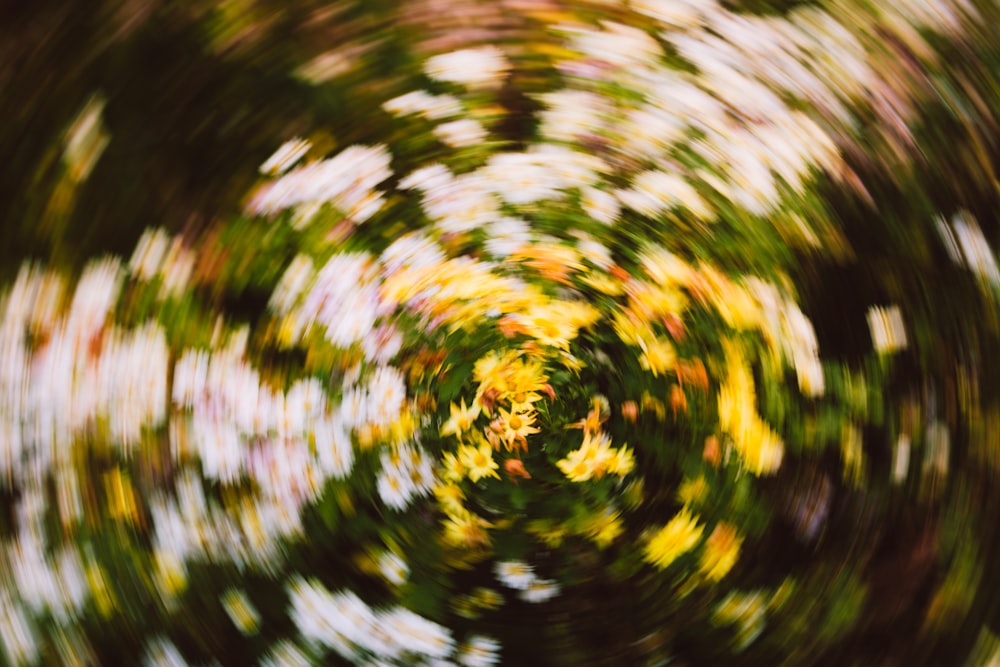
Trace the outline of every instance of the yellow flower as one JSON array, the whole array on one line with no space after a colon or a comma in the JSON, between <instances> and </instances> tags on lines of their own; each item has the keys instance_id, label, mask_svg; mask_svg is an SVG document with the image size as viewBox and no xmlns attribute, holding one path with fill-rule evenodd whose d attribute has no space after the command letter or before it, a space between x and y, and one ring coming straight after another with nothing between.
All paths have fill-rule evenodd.
<instances>
[{"instance_id":1,"label":"yellow flower","mask_svg":"<svg viewBox=\"0 0 1000 667\"><path fill-rule=\"evenodd\" d=\"M518 359L508 366L506 377L507 377L508 390L504 395L505 399L516 393L538 391L543 389L548 378L545 374L543 366L537 362Z\"/></svg>"},{"instance_id":2,"label":"yellow flower","mask_svg":"<svg viewBox=\"0 0 1000 667\"><path fill-rule=\"evenodd\" d=\"M499 479L497 471L499 466L493 458L492 448L489 443L481 439L477 446L461 445L458 450L458 460L466 467L469 479L475 483L484 477L489 476Z\"/></svg>"},{"instance_id":3,"label":"yellow flower","mask_svg":"<svg viewBox=\"0 0 1000 667\"><path fill-rule=\"evenodd\" d=\"M256 634L260 621L260 614L253 606L246 594L230 588L223 596L221 601L228 614L241 633L245 635Z\"/></svg>"},{"instance_id":4,"label":"yellow flower","mask_svg":"<svg viewBox=\"0 0 1000 667\"><path fill-rule=\"evenodd\" d=\"M593 478L599 478L609 471L616 452L610 446L610 438L603 432L592 433L585 433L583 442L580 448L571 452L563 459L557 462L557 466L572 482L583 482Z\"/></svg>"},{"instance_id":5,"label":"yellow flower","mask_svg":"<svg viewBox=\"0 0 1000 667\"><path fill-rule=\"evenodd\" d=\"M584 419L566 426L566 428L580 428L584 430L585 435L598 432L601 426L610 417L610 407L606 398L602 396L596 396L593 400L592 407Z\"/></svg>"},{"instance_id":6,"label":"yellow flower","mask_svg":"<svg viewBox=\"0 0 1000 667\"><path fill-rule=\"evenodd\" d=\"M624 291L620 281L605 273L596 271L591 271L580 278L582 283L596 291L607 295L614 296L619 295Z\"/></svg>"},{"instance_id":7,"label":"yellow flower","mask_svg":"<svg viewBox=\"0 0 1000 667\"><path fill-rule=\"evenodd\" d=\"M519 317L520 323L528 335L534 338L544 346L568 350L570 341L577 336L578 328L569 318L567 310L560 306L559 302L552 301L542 304L534 304L526 313Z\"/></svg>"},{"instance_id":8,"label":"yellow flower","mask_svg":"<svg viewBox=\"0 0 1000 667\"><path fill-rule=\"evenodd\" d=\"M629 286L630 308L642 319L648 321L654 321L668 315L676 315L682 313L686 308L688 300L684 293L678 289L667 286L655 285L645 282L634 282Z\"/></svg>"},{"instance_id":9,"label":"yellow flower","mask_svg":"<svg viewBox=\"0 0 1000 667\"><path fill-rule=\"evenodd\" d=\"M461 438L463 433L469 430L475 420L480 415L481 407L478 402L474 401L471 407L467 407L463 398L461 402L461 407L457 406L453 401L450 405L451 413L449 419L440 427L440 436L455 435Z\"/></svg>"},{"instance_id":10,"label":"yellow flower","mask_svg":"<svg viewBox=\"0 0 1000 667\"><path fill-rule=\"evenodd\" d=\"M734 526L720 521L706 541L705 547L700 560L700 570L708 580L719 581L732 569L738 558L742 541L738 535Z\"/></svg>"},{"instance_id":11,"label":"yellow flower","mask_svg":"<svg viewBox=\"0 0 1000 667\"><path fill-rule=\"evenodd\" d=\"M634 469L635 463L634 455L631 449L624 446L616 449L612 449L612 454L607 463L608 472L623 477L628 474Z\"/></svg>"},{"instance_id":12,"label":"yellow flower","mask_svg":"<svg viewBox=\"0 0 1000 667\"><path fill-rule=\"evenodd\" d=\"M750 292L740 285L727 281L723 285L723 291L717 295L716 306L727 325L739 330L746 330L761 327L762 309Z\"/></svg>"},{"instance_id":13,"label":"yellow flower","mask_svg":"<svg viewBox=\"0 0 1000 667\"><path fill-rule=\"evenodd\" d=\"M620 310L613 315L613 327L620 340L626 344L638 346L642 345L642 341L651 337L651 330L648 324L640 319L639 317L630 311Z\"/></svg>"},{"instance_id":14,"label":"yellow flower","mask_svg":"<svg viewBox=\"0 0 1000 667\"><path fill-rule=\"evenodd\" d=\"M444 465L444 475L446 479L452 482L458 482L464 478L468 472L468 468L461 459L450 452L443 453Z\"/></svg>"},{"instance_id":15,"label":"yellow flower","mask_svg":"<svg viewBox=\"0 0 1000 667\"><path fill-rule=\"evenodd\" d=\"M534 427L535 415L534 411L514 412L509 412L501 408L499 410L502 428L501 438L509 450L516 445L526 449L527 445L526 437L532 434L539 433L540 429Z\"/></svg>"},{"instance_id":16,"label":"yellow flower","mask_svg":"<svg viewBox=\"0 0 1000 667\"><path fill-rule=\"evenodd\" d=\"M125 520L131 523L138 522L138 512L133 488L130 479L122 473L121 468L115 468L104 475L105 489L109 514L112 518Z\"/></svg>"},{"instance_id":17,"label":"yellow flower","mask_svg":"<svg viewBox=\"0 0 1000 667\"><path fill-rule=\"evenodd\" d=\"M568 246L555 242L551 243L537 243L523 248L511 256L511 260L519 261L539 272L545 279L568 284L570 275L583 269L584 267L577 252Z\"/></svg>"},{"instance_id":18,"label":"yellow flower","mask_svg":"<svg viewBox=\"0 0 1000 667\"><path fill-rule=\"evenodd\" d=\"M587 459L583 450L578 449L573 451L563 459L557 462L557 465L567 478L574 482L583 482L588 480L593 476L593 472L592 460Z\"/></svg>"},{"instance_id":19,"label":"yellow flower","mask_svg":"<svg viewBox=\"0 0 1000 667\"><path fill-rule=\"evenodd\" d=\"M388 433L393 443L398 444L402 444L412 440L419 424L417 416L409 405L404 405L399 417L390 424Z\"/></svg>"},{"instance_id":20,"label":"yellow flower","mask_svg":"<svg viewBox=\"0 0 1000 667\"><path fill-rule=\"evenodd\" d=\"M462 503L466 495L457 483L445 483L436 485L433 489L433 493L444 511L449 514L459 513L464 509Z\"/></svg>"},{"instance_id":21,"label":"yellow flower","mask_svg":"<svg viewBox=\"0 0 1000 667\"><path fill-rule=\"evenodd\" d=\"M674 369L677 361L676 353L672 344L668 341L659 338L655 338L650 341L645 342L643 353L640 358L640 363L644 369L649 370L656 377Z\"/></svg>"},{"instance_id":22,"label":"yellow flower","mask_svg":"<svg viewBox=\"0 0 1000 667\"><path fill-rule=\"evenodd\" d=\"M664 285L670 285L674 284L682 286L689 285L692 281L695 273L693 268L676 255L661 247L652 246L645 249L639 259L646 274L655 284Z\"/></svg>"},{"instance_id":23,"label":"yellow flower","mask_svg":"<svg viewBox=\"0 0 1000 667\"><path fill-rule=\"evenodd\" d=\"M652 538L645 548L645 560L660 569L665 569L679 557L694 548L702 536L703 528L689 510L685 507Z\"/></svg>"},{"instance_id":24,"label":"yellow flower","mask_svg":"<svg viewBox=\"0 0 1000 667\"><path fill-rule=\"evenodd\" d=\"M558 549L562 544L568 532L563 523L541 519L530 522L527 527L528 530L539 538L551 549Z\"/></svg>"},{"instance_id":25,"label":"yellow flower","mask_svg":"<svg viewBox=\"0 0 1000 667\"><path fill-rule=\"evenodd\" d=\"M526 392L522 391L508 394L507 399L510 404L511 412L527 412L533 410L533 404L543 398L539 393L532 391Z\"/></svg>"},{"instance_id":26,"label":"yellow flower","mask_svg":"<svg viewBox=\"0 0 1000 667\"><path fill-rule=\"evenodd\" d=\"M664 402L653 396L646 390L641 397L641 406L643 411L652 410L660 421L664 420L666 415L666 408Z\"/></svg>"},{"instance_id":27,"label":"yellow flower","mask_svg":"<svg viewBox=\"0 0 1000 667\"><path fill-rule=\"evenodd\" d=\"M184 591L187 585L187 575L183 561L177 555L161 550L155 551L156 565L155 575L158 592L164 601L172 601L176 595ZM85 566L85 574L93 600L101 617L106 619L115 611L118 605L116 597L109 586L103 569L95 560L88 560Z\"/></svg>"},{"instance_id":28,"label":"yellow flower","mask_svg":"<svg viewBox=\"0 0 1000 667\"><path fill-rule=\"evenodd\" d=\"M783 444L778 436L762 419L756 412L756 399L751 371L737 345L730 341L723 341L727 364L727 375L720 389L717 400L720 429L731 436L734 447L749 470L756 475L772 473L780 467L783 456Z\"/></svg>"},{"instance_id":29,"label":"yellow flower","mask_svg":"<svg viewBox=\"0 0 1000 667\"><path fill-rule=\"evenodd\" d=\"M495 609L502 606L504 599L502 595L495 590L483 587L478 587L472 591L471 598L476 605L482 608L489 609Z\"/></svg>"},{"instance_id":30,"label":"yellow flower","mask_svg":"<svg viewBox=\"0 0 1000 667\"><path fill-rule=\"evenodd\" d=\"M600 548L605 548L621 535L624 529L618 512L610 511L610 510L594 517L586 524L583 532L588 537Z\"/></svg>"},{"instance_id":31,"label":"yellow flower","mask_svg":"<svg viewBox=\"0 0 1000 667\"><path fill-rule=\"evenodd\" d=\"M701 503L706 497L708 490L708 485L704 476L700 476L695 479L685 479L681 484L677 493L677 497L680 502L685 505L692 505Z\"/></svg>"},{"instance_id":32,"label":"yellow flower","mask_svg":"<svg viewBox=\"0 0 1000 667\"><path fill-rule=\"evenodd\" d=\"M455 547L466 548L483 547L488 545L490 541L489 535L486 530L491 525L481 518L464 509L459 512L449 515L444 524L444 541Z\"/></svg>"}]
</instances>

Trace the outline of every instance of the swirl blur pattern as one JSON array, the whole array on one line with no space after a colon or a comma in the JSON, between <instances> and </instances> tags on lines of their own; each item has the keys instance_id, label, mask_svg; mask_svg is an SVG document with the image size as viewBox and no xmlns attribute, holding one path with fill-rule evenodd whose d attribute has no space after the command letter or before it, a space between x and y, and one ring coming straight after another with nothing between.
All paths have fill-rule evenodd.
<instances>
[{"instance_id":1,"label":"swirl blur pattern","mask_svg":"<svg viewBox=\"0 0 1000 667\"><path fill-rule=\"evenodd\" d=\"M992 664L1000 659L996 517L1000 411L991 360L998 338L996 231L1000 56L990 30L1000 13L991 2L729 2L674 0L360 3L199 2L186 12L149 3L108 1L94 62L110 67L166 25L217 69L216 82L248 78L253 100L234 84L229 119L192 103L179 114L208 121L151 120L153 130L193 128L189 146L233 151L232 159L212 158L214 187L192 153L180 161L181 177L122 200L109 192L140 179L128 151L144 119L107 71L81 96L41 158L15 153L37 168L31 197L12 192L7 218L38 229L16 231L0 303L0 478L6 509L0 520L0 658L7 664L517 665ZM47 15L12 11L12 25L59 25L72 11ZM166 214L142 217L167 200Z\"/></svg>"}]
</instances>

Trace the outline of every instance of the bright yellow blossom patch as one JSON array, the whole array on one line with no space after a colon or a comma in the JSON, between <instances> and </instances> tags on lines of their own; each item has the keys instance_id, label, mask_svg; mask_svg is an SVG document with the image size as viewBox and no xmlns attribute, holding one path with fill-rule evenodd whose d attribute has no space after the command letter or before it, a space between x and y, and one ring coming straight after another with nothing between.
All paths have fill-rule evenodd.
<instances>
[{"instance_id":1,"label":"bright yellow blossom patch","mask_svg":"<svg viewBox=\"0 0 1000 667\"><path fill-rule=\"evenodd\" d=\"M481 409L480 404L474 401L472 406L467 406L463 398L460 407L453 402L450 404L451 412L450 418L441 426L440 435L444 436L451 435L455 435L460 438L466 432L471 428L473 423L480 413Z\"/></svg>"},{"instance_id":2,"label":"bright yellow blossom patch","mask_svg":"<svg viewBox=\"0 0 1000 667\"><path fill-rule=\"evenodd\" d=\"M644 369L649 371L656 377L663 375L675 369L677 361L676 352L672 344L667 340L660 338L655 338L645 343L645 347L640 359L640 364Z\"/></svg>"},{"instance_id":3,"label":"bright yellow blossom patch","mask_svg":"<svg viewBox=\"0 0 1000 667\"><path fill-rule=\"evenodd\" d=\"M585 526L583 531L585 535L593 541L599 548L603 549L611 545L624 531L619 511L608 511L595 516L588 521Z\"/></svg>"},{"instance_id":4,"label":"bright yellow blossom patch","mask_svg":"<svg viewBox=\"0 0 1000 667\"><path fill-rule=\"evenodd\" d=\"M444 524L444 539L450 545L461 548L478 548L488 546L490 542L490 538L486 529L492 525L478 516L463 509L462 511L450 514Z\"/></svg>"},{"instance_id":5,"label":"bright yellow blossom patch","mask_svg":"<svg viewBox=\"0 0 1000 667\"><path fill-rule=\"evenodd\" d=\"M493 457L492 448L488 442L481 440L477 445L460 445L458 451L458 460L466 467L469 480L476 482L487 476L499 479L497 471L499 467Z\"/></svg>"},{"instance_id":6,"label":"bright yellow blossom patch","mask_svg":"<svg viewBox=\"0 0 1000 667\"><path fill-rule=\"evenodd\" d=\"M462 502L465 498L465 493L457 483L451 482L439 484L433 487L433 493L438 502L447 514L451 514L460 513L463 508Z\"/></svg>"},{"instance_id":7,"label":"bright yellow blossom patch","mask_svg":"<svg viewBox=\"0 0 1000 667\"><path fill-rule=\"evenodd\" d=\"M704 550L700 560L699 569L706 578L712 581L719 581L731 570L739 556L742 541L733 525L720 521L706 541Z\"/></svg>"},{"instance_id":8,"label":"bright yellow blossom patch","mask_svg":"<svg viewBox=\"0 0 1000 667\"><path fill-rule=\"evenodd\" d=\"M527 436L538 433L540 429L534 426L536 415L533 411L509 412L500 407L499 411L502 430L500 436L509 451L516 447L527 448Z\"/></svg>"},{"instance_id":9,"label":"bright yellow blossom patch","mask_svg":"<svg viewBox=\"0 0 1000 667\"><path fill-rule=\"evenodd\" d=\"M610 438L605 432L599 431L594 433L586 432L581 447L571 452L564 458L557 462L557 466L570 481L583 482L593 479L599 479L609 473L623 476L629 473L634 466L634 459L631 451L623 448L617 449L610 446Z\"/></svg>"},{"instance_id":10,"label":"bright yellow blossom patch","mask_svg":"<svg viewBox=\"0 0 1000 667\"><path fill-rule=\"evenodd\" d=\"M669 522L659 530L646 546L644 554L645 560L660 569L664 569L668 567L679 557L697 546L704 530L687 508L684 508Z\"/></svg>"},{"instance_id":11,"label":"bright yellow blossom patch","mask_svg":"<svg viewBox=\"0 0 1000 667\"><path fill-rule=\"evenodd\" d=\"M783 444L778 436L762 419L756 411L756 398L752 374L737 344L730 341L723 341L727 364L727 374L718 394L719 429L731 436L736 450L749 470L756 475L773 473L779 468L783 457Z\"/></svg>"}]
</instances>

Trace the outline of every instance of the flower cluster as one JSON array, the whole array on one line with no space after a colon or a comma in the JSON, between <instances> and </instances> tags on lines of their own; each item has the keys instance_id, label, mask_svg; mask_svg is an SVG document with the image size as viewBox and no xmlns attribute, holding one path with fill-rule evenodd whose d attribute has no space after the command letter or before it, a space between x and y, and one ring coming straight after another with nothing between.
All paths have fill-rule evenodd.
<instances>
[{"instance_id":1,"label":"flower cluster","mask_svg":"<svg viewBox=\"0 0 1000 667\"><path fill-rule=\"evenodd\" d=\"M263 664L305 664L335 659L370 665L491 665L500 662L504 644L476 623L523 610L560 619L594 606L589 586L667 592L630 646L661 640L660 626L694 590L699 597L690 622L731 629L736 651L746 650L783 608L812 609L813 597L789 579L774 591L738 589L761 579L744 556L790 525L795 539L812 547L824 538L837 483L860 491L877 473L872 432L893 436L893 485L908 480L910 447L926 452L920 491L937 503L956 410L977 414L978 385L965 369L947 382L963 389L946 413L881 399L894 358L920 343L905 306L876 304L866 310L872 348L853 364L826 356L804 296L802 258L847 256L845 231L822 200L828 186L865 191L845 158L865 140L862 119L882 119L871 140L903 149L919 95L879 68L869 29L851 25L851 9L806 7L767 17L732 11L721 4L635 0L599 20L569 20L546 26L544 47L526 56L488 45L434 55L412 70L429 89L384 94L373 111L393 129L325 155L319 139L294 139L264 163L243 215L213 230L227 247L200 247L158 228L144 232L129 262L96 260L71 284L58 272L25 265L0 301L0 475L13 517L0 538L0 563L11 575L0 588L0 645L10 663L26 664L77 651L88 663L86 629L147 604L160 627L173 629L189 605L210 605L240 640L275 633L276 642L254 655ZM935 221L946 251L986 296L999 280L995 256L971 212ZM920 29L957 37L967 18L904 2L879 26L917 54ZM177 664L198 645L175 635L150 637L143 648L150 664ZM508 92L522 84L538 122L510 141ZM249 283L267 295L254 319L218 310ZM973 607L955 591L982 573L956 569L935 606ZM791 470L808 469L826 456L837 462L804 491L786 485ZM860 616L862 577L847 571L842 606ZM846 633L833 606L820 611L833 639ZM53 618L64 631L41 630Z\"/></svg>"}]
</instances>

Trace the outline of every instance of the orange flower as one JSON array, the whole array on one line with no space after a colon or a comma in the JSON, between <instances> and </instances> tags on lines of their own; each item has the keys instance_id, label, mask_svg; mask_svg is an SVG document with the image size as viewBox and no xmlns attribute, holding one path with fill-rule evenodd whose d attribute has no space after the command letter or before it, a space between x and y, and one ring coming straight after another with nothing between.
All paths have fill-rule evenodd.
<instances>
[{"instance_id":1,"label":"orange flower","mask_svg":"<svg viewBox=\"0 0 1000 667\"><path fill-rule=\"evenodd\" d=\"M501 333L507 338L512 338L515 336L520 334L527 335L528 332L526 328L517 318L510 316L506 316L497 321L497 326Z\"/></svg>"},{"instance_id":2,"label":"orange flower","mask_svg":"<svg viewBox=\"0 0 1000 667\"><path fill-rule=\"evenodd\" d=\"M687 412L687 400L683 390L679 385L672 385L670 392L670 402L672 411L675 416L680 411Z\"/></svg>"},{"instance_id":3,"label":"orange flower","mask_svg":"<svg viewBox=\"0 0 1000 667\"><path fill-rule=\"evenodd\" d=\"M567 425L566 428L583 429L586 436L595 433L600 430L601 425L608 419L609 415L605 406L600 398L593 399L593 406L584 419Z\"/></svg>"},{"instance_id":4,"label":"orange flower","mask_svg":"<svg viewBox=\"0 0 1000 667\"><path fill-rule=\"evenodd\" d=\"M709 387L709 382L707 372L703 362L700 359L696 358L690 361L680 361L678 362L676 371L679 383L683 385L685 381L689 381L696 387L706 392Z\"/></svg>"},{"instance_id":5,"label":"orange flower","mask_svg":"<svg viewBox=\"0 0 1000 667\"><path fill-rule=\"evenodd\" d=\"M683 323L679 316L675 314L669 314L662 317L663 323L674 340L678 342L682 342L686 336Z\"/></svg>"},{"instance_id":6,"label":"orange flower","mask_svg":"<svg viewBox=\"0 0 1000 667\"><path fill-rule=\"evenodd\" d=\"M522 460L514 458L506 460L504 465L505 471L513 483L517 484L516 478L531 479L531 476L526 469Z\"/></svg>"},{"instance_id":7,"label":"orange flower","mask_svg":"<svg viewBox=\"0 0 1000 667\"><path fill-rule=\"evenodd\" d=\"M569 274L581 270L583 266L576 251L570 247L556 243L542 244L540 243L524 247L511 258L522 261L528 266L537 271L546 279L570 285Z\"/></svg>"},{"instance_id":8,"label":"orange flower","mask_svg":"<svg viewBox=\"0 0 1000 667\"><path fill-rule=\"evenodd\" d=\"M717 437L713 435L706 438L704 446L703 459L705 461L714 467L718 467L721 462L721 451Z\"/></svg>"}]
</instances>

